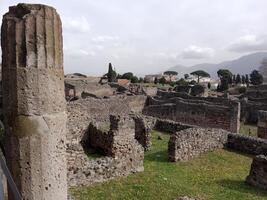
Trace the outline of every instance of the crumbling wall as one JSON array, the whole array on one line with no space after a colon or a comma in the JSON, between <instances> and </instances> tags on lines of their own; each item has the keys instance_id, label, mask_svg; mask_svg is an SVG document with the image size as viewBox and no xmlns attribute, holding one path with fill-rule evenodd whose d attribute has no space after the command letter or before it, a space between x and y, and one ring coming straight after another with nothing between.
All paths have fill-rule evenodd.
<instances>
[{"instance_id":1,"label":"crumbling wall","mask_svg":"<svg viewBox=\"0 0 267 200\"><path fill-rule=\"evenodd\" d=\"M155 125L156 121L156 119L154 118L145 118L145 117L140 115L136 115L134 118L135 122L135 137L138 142L142 145L145 151L149 150L152 144L151 139L151 132Z\"/></svg>"},{"instance_id":2,"label":"crumbling wall","mask_svg":"<svg viewBox=\"0 0 267 200\"><path fill-rule=\"evenodd\" d=\"M245 179L248 184L264 190L267 190L267 157L263 155L257 155L253 160L252 165L251 163L251 168L249 176Z\"/></svg>"},{"instance_id":3,"label":"crumbling wall","mask_svg":"<svg viewBox=\"0 0 267 200\"><path fill-rule=\"evenodd\" d=\"M257 123L258 129L257 134L259 138L267 139L267 111L259 111L258 116L258 125Z\"/></svg>"},{"instance_id":4,"label":"crumbling wall","mask_svg":"<svg viewBox=\"0 0 267 200\"><path fill-rule=\"evenodd\" d=\"M248 123L252 123L256 124L258 121L258 114L260 110L262 110L267 111L267 99L266 99L259 101L253 101L245 99L243 99L239 102L241 102L241 117L240 117L242 121Z\"/></svg>"},{"instance_id":5,"label":"crumbling wall","mask_svg":"<svg viewBox=\"0 0 267 200\"><path fill-rule=\"evenodd\" d=\"M198 156L203 153L217 149L223 148L227 141L227 136L228 132L224 130L220 129L202 128L190 128L175 133L171 135L168 146L168 155L169 161L173 162L182 161L186 161Z\"/></svg>"},{"instance_id":6,"label":"crumbling wall","mask_svg":"<svg viewBox=\"0 0 267 200\"><path fill-rule=\"evenodd\" d=\"M267 85L259 85L257 86L252 86L248 87L246 93L240 98L242 98L241 103L241 117L242 121L250 123L257 123L258 121L258 113L260 110L264 110L267 111Z\"/></svg>"},{"instance_id":7,"label":"crumbling wall","mask_svg":"<svg viewBox=\"0 0 267 200\"><path fill-rule=\"evenodd\" d=\"M239 102L229 100L225 101L221 101L216 100L212 101L207 101L200 97L199 101L196 96L194 99L183 99L178 97L174 98L164 99L159 99L151 97L148 97L147 104L143 110L143 114L163 119L167 119L192 125L196 125L201 127L205 127L220 128L233 132L239 132L240 122L240 106Z\"/></svg>"},{"instance_id":8,"label":"crumbling wall","mask_svg":"<svg viewBox=\"0 0 267 200\"><path fill-rule=\"evenodd\" d=\"M79 163L74 163L68 166L68 178L70 186L89 185L93 183L106 181L119 176L124 176L131 173L143 171L144 149L135 138L134 121L128 117L118 116L111 115L110 118L110 129L105 131L106 127L99 128L99 126L94 125L91 123L81 142L84 149L91 148L97 149L103 151L104 157L93 160L87 159L84 153L82 156L78 150L76 157L79 157Z\"/></svg>"},{"instance_id":9,"label":"crumbling wall","mask_svg":"<svg viewBox=\"0 0 267 200\"><path fill-rule=\"evenodd\" d=\"M151 133L152 129L164 132L172 133L189 128L192 128L193 126L188 125L176 122L169 120L164 120L152 117L141 115L140 114L134 116L135 124L135 137L144 148L146 151L149 150L152 144L151 139Z\"/></svg>"},{"instance_id":10,"label":"crumbling wall","mask_svg":"<svg viewBox=\"0 0 267 200\"><path fill-rule=\"evenodd\" d=\"M267 155L267 140L259 138L242 135L241 134L229 133L228 136L227 148L244 153L255 155L261 155L259 154Z\"/></svg>"}]
</instances>

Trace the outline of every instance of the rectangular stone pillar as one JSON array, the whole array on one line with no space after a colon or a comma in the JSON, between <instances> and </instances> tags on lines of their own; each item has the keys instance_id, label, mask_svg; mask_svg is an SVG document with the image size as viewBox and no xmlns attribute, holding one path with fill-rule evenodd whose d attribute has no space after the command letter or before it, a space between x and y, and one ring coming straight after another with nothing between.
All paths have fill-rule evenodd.
<instances>
[{"instance_id":1,"label":"rectangular stone pillar","mask_svg":"<svg viewBox=\"0 0 267 200\"><path fill-rule=\"evenodd\" d=\"M19 4L9 8L9 12L4 15L1 30L2 60L3 94L3 106L4 122L6 130L6 143L5 148L7 156L7 163L12 174L16 184L24 199L31 200L63 200L67 199L67 189L66 166L65 150L66 124L66 108L64 94L64 78L63 65L62 30L61 21L59 16L54 8L48 6L37 4ZM8 199L13 199L10 195Z\"/></svg>"},{"instance_id":2,"label":"rectangular stone pillar","mask_svg":"<svg viewBox=\"0 0 267 200\"><path fill-rule=\"evenodd\" d=\"M258 125L257 123L258 129L257 134L259 138L267 139L267 111L259 111L258 114Z\"/></svg>"}]
</instances>

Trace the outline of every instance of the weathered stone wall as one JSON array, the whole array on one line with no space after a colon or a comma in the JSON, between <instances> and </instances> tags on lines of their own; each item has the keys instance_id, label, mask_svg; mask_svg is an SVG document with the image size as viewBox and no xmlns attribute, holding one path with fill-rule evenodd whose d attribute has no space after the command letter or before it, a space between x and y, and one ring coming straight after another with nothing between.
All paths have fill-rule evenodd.
<instances>
[{"instance_id":1,"label":"weathered stone wall","mask_svg":"<svg viewBox=\"0 0 267 200\"><path fill-rule=\"evenodd\" d=\"M44 200L59 199L67 199L67 184L65 151L66 137L66 105L64 95L63 51L62 30L61 21L59 16L54 8L48 6L37 4L19 4L9 8L9 12L4 15L1 31L3 94L3 109L4 121L6 129L6 143L5 147L7 163L16 184L21 194L23 199L32 200L40 199ZM12 199L11 194L8 199Z\"/></svg>"},{"instance_id":2,"label":"weathered stone wall","mask_svg":"<svg viewBox=\"0 0 267 200\"><path fill-rule=\"evenodd\" d=\"M224 130L220 129L202 128L190 128L175 133L171 135L168 146L168 155L169 161L173 162L182 161L186 161L198 156L203 153L217 149L223 148L227 141L227 136L228 132Z\"/></svg>"},{"instance_id":3,"label":"weathered stone wall","mask_svg":"<svg viewBox=\"0 0 267 200\"><path fill-rule=\"evenodd\" d=\"M245 99L243 99L239 102L241 102L241 121L248 123L252 123L256 124L258 121L258 112L261 110L267 111L267 99L262 100L258 101L253 101Z\"/></svg>"},{"instance_id":4,"label":"weathered stone wall","mask_svg":"<svg viewBox=\"0 0 267 200\"><path fill-rule=\"evenodd\" d=\"M207 101L200 97L200 100L196 99L183 99L178 97L174 98L164 99L149 97L146 106L143 110L143 114L163 119L167 119L187 124L196 125L202 127L222 128L223 129L234 132L239 132L240 122L240 106L239 102L229 100L223 101L214 100L214 102Z\"/></svg>"},{"instance_id":5,"label":"weathered stone wall","mask_svg":"<svg viewBox=\"0 0 267 200\"><path fill-rule=\"evenodd\" d=\"M244 153L245 153L253 155L261 155L259 154L267 155L267 140L259 138L247 136L239 134L231 133L232 134L228 134L228 137L227 148Z\"/></svg>"},{"instance_id":6,"label":"weathered stone wall","mask_svg":"<svg viewBox=\"0 0 267 200\"><path fill-rule=\"evenodd\" d=\"M263 155L257 155L253 160L252 165L251 163L251 168L249 176L245 179L248 184L264 190L267 190L267 157Z\"/></svg>"},{"instance_id":7,"label":"weathered stone wall","mask_svg":"<svg viewBox=\"0 0 267 200\"><path fill-rule=\"evenodd\" d=\"M248 87L246 92L241 98L241 120L249 123L257 123L258 121L258 114L259 110L263 110L267 111L267 85L259 85L257 86L250 86L249 89Z\"/></svg>"},{"instance_id":8,"label":"weathered stone wall","mask_svg":"<svg viewBox=\"0 0 267 200\"><path fill-rule=\"evenodd\" d=\"M155 125L156 121L156 119L154 118L150 118L140 115L136 115L135 117L134 115L135 125L135 137L138 142L142 145L145 151L149 150L152 144L151 139L151 132Z\"/></svg>"},{"instance_id":9,"label":"weathered stone wall","mask_svg":"<svg viewBox=\"0 0 267 200\"><path fill-rule=\"evenodd\" d=\"M194 126L181 123L172 121L171 120L167 120L157 119L154 128L155 129L159 131L173 133L186 129L191 128L195 127Z\"/></svg>"},{"instance_id":10,"label":"weathered stone wall","mask_svg":"<svg viewBox=\"0 0 267 200\"><path fill-rule=\"evenodd\" d=\"M109 130L106 126L99 128L91 123L81 142L82 145L85 150L93 148L101 151L106 156L95 160L89 160L83 153L83 156L80 151L76 151L76 161L79 156L79 163L75 162L69 162L68 169L69 186L88 185L93 183L106 181L119 176L127 175L131 173L143 171L144 149L135 138L134 120L127 117L119 116L110 116L110 126ZM75 154L73 150L71 154Z\"/></svg>"},{"instance_id":11,"label":"weathered stone wall","mask_svg":"<svg viewBox=\"0 0 267 200\"><path fill-rule=\"evenodd\" d=\"M258 125L257 123L258 129L257 134L259 138L267 139L267 111L259 111L258 116Z\"/></svg>"}]
</instances>

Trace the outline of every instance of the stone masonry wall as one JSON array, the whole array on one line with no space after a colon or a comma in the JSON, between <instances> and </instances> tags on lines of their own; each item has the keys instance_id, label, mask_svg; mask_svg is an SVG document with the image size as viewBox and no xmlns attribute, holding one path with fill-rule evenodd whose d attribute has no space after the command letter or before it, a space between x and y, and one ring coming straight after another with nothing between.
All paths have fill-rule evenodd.
<instances>
[{"instance_id":1,"label":"stone masonry wall","mask_svg":"<svg viewBox=\"0 0 267 200\"><path fill-rule=\"evenodd\" d=\"M267 140L259 138L242 135L241 134L230 133L228 136L227 148L244 153L250 154L253 155L261 155L259 154L267 155Z\"/></svg>"},{"instance_id":2,"label":"stone masonry wall","mask_svg":"<svg viewBox=\"0 0 267 200\"><path fill-rule=\"evenodd\" d=\"M246 182L250 185L260 188L267 191L267 157L262 155L257 155L253 160L252 165L251 163L251 168L249 176L246 178Z\"/></svg>"},{"instance_id":3,"label":"stone masonry wall","mask_svg":"<svg viewBox=\"0 0 267 200\"><path fill-rule=\"evenodd\" d=\"M239 132L240 122L240 105L238 102L229 100L215 103L203 100L189 99L176 98L164 99L157 99L152 97L148 97L146 106L143 110L143 114L150 116L157 117L163 119L167 119L182 123L204 127L221 128L233 132Z\"/></svg>"},{"instance_id":4,"label":"stone masonry wall","mask_svg":"<svg viewBox=\"0 0 267 200\"><path fill-rule=\"evenodd\" d=\"M258 122L257 127L258 125L258 131L257 133L259 138L267 139L267 111L259 111L258 116Z\"/></svg>"},{"instance_id":5,"label":"stone masonry wall","mask_svg":"<svg viewBox=\"0 0 267 200\"><path fill-rule=\"evenodd\" d=\"M192 128L193 126L188 125L176 122L169 120L164 120L152 117L141 115L140 114L134 116L135 124L135 137L144 148L146 151L149 150L152 144L151 139L151 133L152 129L164 132L172 133L189 128Z\"/></svg>"},{"instance_id":6,"label":"stone masonry wall","mask_svg":"<svg viewBox=\"0 0 267 200\"><path fill-rule=\"evenodd\" d=\"M167 120L157 119L156 122L154 129L158 130L159 131L173 133L186 129L191 128L195 127L194 126L181 123L169 120Z\"/></svg>"},{"instance_id":7,"label":"stone masonry wall","mask_svg":"<svg viewBox=\"0 0 267 200\"><path fill-rule=\"evenodd\" d=\"M137 115L134 117L135 123L135 137L138 142L142 145L145 151L149 150L152 144L151 139L151 132L156 122L156 119L154 118L145 118L145 117L141 115Z\"/></svg>"},{"instance_id":8,"label":"stone masonry wall","mask_svg":"<svg viewBox=\"0 0 267 200\"><path fill-rule=\"evenodd\" d=\"M182 161L186 161L198 156L203 153L217 149L223 148L227 141L227 136L228 132L224 130L220 129L202 128L190 128L175 133L171 135L168 146L168 153L169 161L173 162Z\"/></svg>"}]
</instances>

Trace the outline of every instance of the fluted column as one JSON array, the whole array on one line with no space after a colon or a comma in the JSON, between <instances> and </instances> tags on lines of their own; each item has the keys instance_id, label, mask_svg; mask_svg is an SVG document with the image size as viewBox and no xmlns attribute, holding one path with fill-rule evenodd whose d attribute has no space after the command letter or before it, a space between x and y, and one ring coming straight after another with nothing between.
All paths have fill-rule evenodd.
<instances>
[{"instance_id":1,"label":"fluted column","mask_svg":"<svg viewBox=\"0 0 267 200\"><path fill-rule=\"evenodd\" d=\"M3 93L3 105L4 119L6 130L6 144L7 162L17 185L24 199L31 200L63 200L67 199L66 163L65 153L66 121L66 108L64 94L64 82L62 40L62 30L61 21L59 16L54 8L48 6L37 4L19 4L9 8L9 12L4 15L1 30L2 61Z\"/></svg>"}]
</instances>

